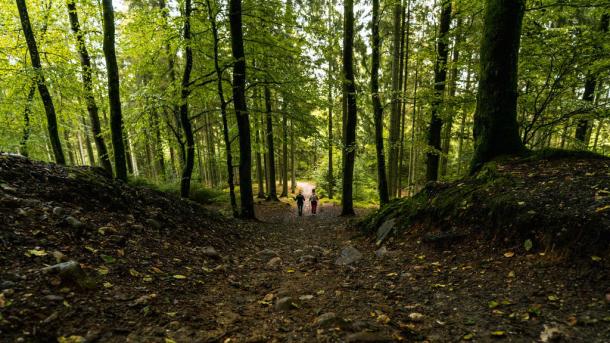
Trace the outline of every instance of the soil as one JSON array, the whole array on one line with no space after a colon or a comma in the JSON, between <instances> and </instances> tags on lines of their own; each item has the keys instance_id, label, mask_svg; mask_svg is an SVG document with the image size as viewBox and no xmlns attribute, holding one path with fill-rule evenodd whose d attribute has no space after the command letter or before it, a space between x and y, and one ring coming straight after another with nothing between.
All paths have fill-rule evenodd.
<instances>
[{"instance_id":1,"label":"soil","mask_svg":"<svg viewBox=\"0 0 610 343\"><path fill-rule=\"evenodd\" d=\"M257 203L258 222L243 222L225 219L191 202L176 199L160 193L111 181L89 169L63 168L4 155L0 157L0 288L0 341L44 342L49 341L77 342L360 342L427 341L431 342L488 341L523 342L541 341L610 342L610 280L607 255L574 259L560 258L554 253L495 243L476 236L448 246L424 243L419 229L414 227L388 239L380 251L371 237L362 235L353 227L366 213L350 218L337 217L341 208L326 203L317 214L298 217L291 201ZM58 276L41 273L40 269L57 261L76 260L95 284L91 288L67 283ZM341 266L336 263L342 251L354 253L354 249L362 254L359 260ZM65 221L68 214L85 224L74 227ZM307 192L311 184L300 185Z\"/></svg>"}]
</instances>

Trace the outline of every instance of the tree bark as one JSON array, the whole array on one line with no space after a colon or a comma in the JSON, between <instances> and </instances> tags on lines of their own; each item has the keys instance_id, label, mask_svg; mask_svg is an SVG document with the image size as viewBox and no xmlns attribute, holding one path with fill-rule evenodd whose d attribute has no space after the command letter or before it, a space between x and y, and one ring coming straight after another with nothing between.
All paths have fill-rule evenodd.
<instances>
[{"instance_id":1,"label":"tree bark","mask_svg":"<svg viewBox=\"0 0 610 343\"><path fill-rule=\"evenodd\" d=\"M287 142L288 138L287 127L287 117L285 105L282 112L282 133L283 137L282 148L282 178L283 180L281 197L287 197L288 193L288 146Z\"/></svg>"},{"instance_id":2,"label":"tree bark","mask_svg":"<svg viewBox=\"0 0 610 343\"><path fill-rule=\"evenodd\" d=\"M518 126L516 119L517 93L518 57L522 21L525 8L525 0L488 0L485 11L484 28L480 53L480 79L479 83L473 133L475 142L475 149L473 158L471 162L471 173L477 171L483 164L500 155L522 153L525 149L519 137Z\"/></svg>"},{"instance_id":3,"label":"tree bark","mask_svg":"<svg viewBox=\"0 0 610 343\"><path fill-rule=\"evenodd\" d=\"M380 100L379 89L380 46L379 25L379 0L373 0L372 19L372 59L371 82L371 89L374 117L377 166L378 192L381 205L386 205L389 201L388 186L386 177L385 158L383 143L383 108Z\"/></svg>"},{"instance_id":4,"label":"tree bark","mask_svg":"<svg viewBox=\"0 0 610 343\"><path fill-rule=\"evenodd\" d=\"M114 13L112 0L102 0L103 14L103 24L104 32L103 49L105 57L108 77L108 91L110 114L112 142L114 153L116 176L119 180L127 181L127 172L126 157L123 133L123 124L120 95L120 87L119 74L116 56L115 45L115 32Z\"/></svg>"},{"instance_id":5,"label":"tree bark","mask_svg":"<svg viewBox=\"0 0 610 343\"><path fill-rule=\"evenodd\" d=\"M186 157L185 164L182 171L181 184L181 197L188 198L190 190L190 181L191 181L195 155L195 144L191 121L189 117L188 98L190 94L190 79L193 63L193 56L191 44L191 19L192 5L191 0L185 0L184 17L183 38L185 42L185 63L181 85L180 119L181 125L185 135L186 143Z\"/></svg>"},{"instance_id":6,"label":"tree bark","mask_svg":"<svg viewBox=\"0 0 610 343\"><path fill-rule=\"evenodd\" d=\"M293 120L292 118L290 122L290 126L291 154L290 158L291 180L291 193L294 194L296 190L296 182L295 161L295 140L294 125Z\"/></svg>"},{"instance_id":7,"label":"tree bark","mask_svg":"<svg viewBox=\"0 0 610 343\"><path fill-rule=\"evenodd\" d=\"M29 152L28 148L27 143L31 134L31 129L30 118L32 111L33 100L35 95L37 82L34 78L31 83L29 88L25 106L23 112L24 126L22 136L20 143L19 150L20 154L26 157L29 157Z\"/></svg>"},{"instance_id":8,"label":"tree bark","mask_svg":"<svg viewBox=\"0 0 610 343\"><path fill-rule=\"evenodd\" d=\"M403 172L405 131L406 123L407 101L407 92L409 64L409 58L410 54L409 52L410 40L411 18L411 0L406 0L406 11L405 28L406 32L404 36L405 47L404 50L404 73L402 90L404 99L401 103L401 125L400 136L399 163L397 173L397 196L402 197L402 178Z\"/></svg>"},{"instance_id":9,"label":"tree bark","mask_svg":"<svg viewBox=\"0 0 610 343\"><path fill-rule=\"evenodd\" d=\"M356 148L357 105L356 102L356 91L354 73L353 51L354 35L354 23L353 0L346 0L344 3L344 27L343 62L343 72L344 76L343 87L343 94L346 109L343 139L343 154L342 207L342 215L354 215L353 200L353 179Z\"/></svg>"},{"instance_id":10,"label":"tree bark","mask_svg":"<svg viewBox=\"0 0 610 343\"><path fill-rule=\"evenodd\" d=\"M441 134L443 122L440 116L442 110L445 86L447 75L448 41L447 41L451 18L451 0L443 0L440 19L439 32L437 43L437 53L434 74L434 93L431 108L431 120L429 125L427 138L428 150L426 154L426 181L435 181L438 179L439 165L439 154L441 150Z\"/></svg>"},{"instance_id":11,"label":"tree bark","mask_svg":"<svg viewBox=\"0 0 610 343\"><path fill-rule=\"evenodd\" d=\"M47 121L47 127L50 140L55 160L57 164L65 164L65 160L58 131L56 114L51 95L46 84L38 50L34 34L32 30L28 12L25 0L16 0L22 27L26 41L30 57L32 66L36 74L35 78L37 85L45 110Z\"/></svg>"},{"instance_id":12,"label":"tree bark","mask_svg":"<svg viewBox=\"0 0 610 343\"><path fill-rule=\"evenodd\" d=\"M275 156L273 130L272 118L272 114L271 93L269 88L266 84L264 87L264 96L266 115L266 138L268 158L269 172L269 191L267 196L267 200L278 201L276 186L276 179Z\"/></svg>"},{"instance_id":13,"label":"tree bark","mask_svg":"<svg viewBox=\"0 0 610 343\"><path fill-rule=\"evenodd\" d=\"M102 134L98 108L93 93L93 83L91 59L85 44L85 39L84 34L81 30L76 7L74 0L67 0L67 5L71 29L76 38L76 46L80 58L84 92L84 96L93 134L94 140L101 165L108 173L112 175L112 166L108 154L107 148Z\"/></svg>"},{"instance_id":14,"label":"tree bark","mask_svg":"<svg viewBox=\"0 0 610 343\"><path fill-rule=\"evenodd\" d=\"M389 193L392 198L395 196L397 188L398 160L400 133L400 116L401 100L400 87L401 87L400 76L401 32L401 26L402 9L401 0L396 0L393 11L393 24L392 73L391 82L392 96L389 133L389 150L388 181Z\"/></svg>"},{"instance_id":15,"label":"tree bark","mask_svg":"<svg viewBox=\"0 0 610 343\"><path fill-rule=\"evenodd\" d=\"M252 189L250 128L249 119L245 93L246 73L246 66L243 43L243 37L241 0L229 0L229 15L231 38L232 51L234 60L233 71L233 101L237 119L237 123L239 135L240 155L239 175L240 179L241 211L241 217L248 219L255 219L253 194Z\"/></svg>"}]
</instances>

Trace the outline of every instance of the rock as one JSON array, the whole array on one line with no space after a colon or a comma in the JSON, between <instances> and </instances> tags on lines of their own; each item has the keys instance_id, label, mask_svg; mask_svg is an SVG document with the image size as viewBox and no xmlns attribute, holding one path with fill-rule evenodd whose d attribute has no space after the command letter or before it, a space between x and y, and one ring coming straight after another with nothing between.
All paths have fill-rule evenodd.
<instances>
[{"instance_id":1,"label":"rock","mask_svg":"<svg viewBox=\"0 0 610 343\"><path fill-rule=\"evenodd\" d=\"M69 227L76 229L80 229L83 228L84 224L82 222L75 218L71 216L67 216L65 219L65 221Z\"/></svg>"},{"instance_id":2,"label":"rock","mask_svg":"<svg viewBox=\"0 0 610 343\"><path fill-rule=\"evenodd\" d=\"M265 249L256 253L257 255L262 257L264 258L268 258L272 257L279 256L274 250L269 249Z\"/></svg>"},{"instance_id":3,"label":"rock","mask_svg":"<svg viewBox=\"0 0 610 343\"><path fill-rule=\"evenodd\" d=\"M65 214L65 210L61 207L54 207L52 211L53 215L57 217L61 217Z\"/></svg>"},{"instance_id":4,"label":"rock","mask_svg":"<svg viewBox=\"0 0 610 343\"><path fill-rule=\"evenodd\" d=\"M52 294L44 297L45 300L52 301L63 301L64 299L64 297L56 295L52 295Z\"/></svg>"},{"instance_id":5,"label":"rock","mask_svg":"<svg viewBox=\"0 0 610 343\"><path fill-rule=\"evenodd\" d=\"M333 312L328 312L318 316L315 320L315 324L320 327L338 326L346 324L346 322L343 318L339 317Z\"/></svg>"},{"instance_id":6,"label":"rock","mask_svg":"<svg viewBox=\"0 0 610 343\"><path fill-rule=\"evenodd\" d=\"M160 230L162 227L162 225L157 221L153 219L149 218L150 219L146 219L145 223L152 228L156 230Z\"/></svg>"},{"instance_id":7,"label":"rock","mask_svg":"<svg viewBox=\"0 0 610 343\"><path fill-rule=\"evenodd\" d=\"M282 260L280 257L274 257L268 261L266 265L266 268L272 270L277 269L281 266Z\"/></svg>"},{"instance_id":8,"label":"rock","mask_svg":"<svg viewBox=\"0 0 610 343\"><path fill-rule=\"evenodd\" d=\"M308 295L303 295L299 297L299 300L306 301L312 300L314 297L314 296L310 294Z\"/></svg>"},{"instance_id":9,"label":"rock","mask_svg":"<svg viewBox=\"0 0 610 343\"><path fill-rule=\"evenodd\" d=\"M337 259L334 264L341 265L349 265L361 259L362 257L362 253L361 253L355 248L351 246L349 246L343 249L342 248L341 254Z\"/></svg>"},{"instance_id":10,"label":"rock","mask_svg":"<svg viewBox=\"0 0 610 343\"><path fill-rule=\"evenodd\" d=\"M384 222L377 230L376 238L377 236L376 244L379 245L382 243L395 227L395 221L397 221L393 218Z\"/></svg>"},{"instance_id":11,"label":"rock","mask_svg":"<svg viewBox=\"0 0 610 343\"><path fill-rule=\"evenodd\" d=\"M61 278L62 282L70 282L75 284L84 289L94 287L94 283L86 274L81 268L79 263L73 260L65 262L60 263L44 268L40 271L47 273L58 275Z\"/></svg>"},{"instance_id":12,"label":"rock","mask_svg":"<svg viewBox=\"0 0 610 343\"><path fill-rule=\"evenodd\" d=\"M298 307L298 305L293 301L292 297L284 297L277 300L275 305L275 309L279 311L287 311Z\"/></svg>"},{"instance_id":13,"label":"rock","mask_svg":"<svg viewBox=\"0 0 610 343\"><path fill-rule=\"evenodd\" d=\"M417 312L413 312L408 315L410 321L415 322L423 322L425 315L422 314Z\"/></svg>"},{"instance_id":14,"label":"rock","mask_svg":"<svg viewBox=\"0 0 610 343\"><path fill-rule=\"evenodd\" d=\"M157 297L157 294L153 293L152 294L144 295L135 300L132 304L132 306L141 305L146 305L148 304Z\"/></svg>"},{"instance_id":15,"label":"rock","mask_svg":"<svg viewBox=\"0 0 610 343\"><path fill-rule=\"evenodd\" d=\"M564 341L565 337L567 339L566 334L562 328L558 326L551 326L544 324L543 327L544 328L540 335L540 341L543 342L559 342Z\"/></svg>"},{"instance_id":16,"label":"rock","mask_svg":"<svg viewBox=\"0 0 610 343\"><path fill-rule=\"evenodd\" d=\"M374 252L378 258L383 258L388 252L387 248L384 246L383 246Z\"/></svg>"},{"instance_id":17,"label":"rock","mask_svg":"<svg viewBox=\"0 0 610 343\"><path fill-rule=\"evenodd\" d=\"M347 336L345 340L346 343L370 342L375 342L379 343L388 342L393 342L393 338L378 333L366 332L357 332L359 333L354 333Z\"/></svg>"},{"instance_id":18,"label":"rock","mask_svg":"<svg viewBox=\"0 0 610 343\"><path fill-rule=\"evenodd\" d=\"M202 254L205 256L218 259L222 257L220 255L214 247L210 246L207 246L202 249Z\"/></svg>"},{"instance_id":19,"label":"rock","mask_svg":"<svg viewBox=\"0 0 610 343\"><path fill-rule=\"evenodd\" d=\"M53 313L43 320L40 322L43 324L47 324L57 319L59 316L58 312L53 312Z\"/></svg>"}]
</instances>

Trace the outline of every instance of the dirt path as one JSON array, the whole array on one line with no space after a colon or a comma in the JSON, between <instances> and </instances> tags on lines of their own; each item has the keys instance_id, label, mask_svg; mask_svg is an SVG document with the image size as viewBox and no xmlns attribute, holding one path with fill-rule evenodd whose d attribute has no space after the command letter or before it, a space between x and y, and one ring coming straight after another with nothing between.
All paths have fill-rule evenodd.
<instances>
[{"instance_id":1,"label":"dirt path","mask_svg":"<svg viewBox=\"0 0 610 343\"><path fill-rule=\"evenodd\" d=\"M202 295L202 301L207 305L211 322L207 329L197 328L171 330L166 334L177 341L201 340L232 342L374 342L417 341L443 342L472 340L482 342L499 340L514 342L550 341L553 337L570 341L607 342L610 335L608 307L603 300L607 275L595 267L563 265L539 255L518 256L474 246L455 252L426 246L417 240L390 243L391 250L376 255L371 241L355 236L355 230L346 228L348 220L336 217L339 209L329 206L322 216L296 217L293 212L278 205L273 216L261 219L273 222L261 224L256 234L244 241L226 264L226 278ZM362 258L348 265L338 265L335 261L345 247L353 247L362 253Z\"/></svg>"}]
</instances>

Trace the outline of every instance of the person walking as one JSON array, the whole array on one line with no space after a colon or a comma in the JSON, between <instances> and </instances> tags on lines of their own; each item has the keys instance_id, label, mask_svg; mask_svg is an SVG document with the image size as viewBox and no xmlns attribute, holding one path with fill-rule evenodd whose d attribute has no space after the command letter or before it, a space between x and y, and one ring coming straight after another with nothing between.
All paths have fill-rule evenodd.
<instances>
[{"instance_id":1,"label":"person walking","mask_svg":"<svg viewBox=\"0 0 610 343\"><path fill-rule=\"evenodd\" d=\"M315 189L312 189L312 193L309 199L311 206L311 212L314 216L317 212L318 197L317 197Z\"/></svg>"},{"instance_id":2,"label":"person walking","mask_svg":"<svg viewBox=\"0 0 610 343\"><path fill-rule=\"evenodd\" d=\"M295 197L296 203L297 201L298 215L301 216L302 216L303 212L303 209L305 198L302 193L302 191L299 191L298 195Z\"/></svg>"}]
</instances>

